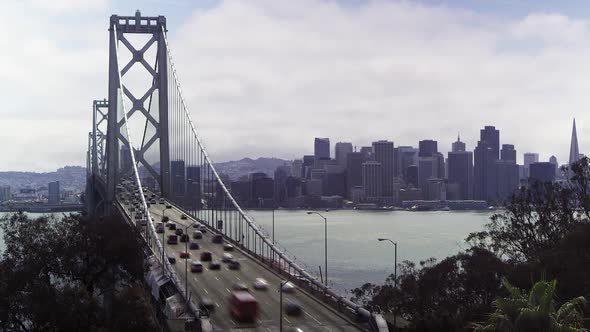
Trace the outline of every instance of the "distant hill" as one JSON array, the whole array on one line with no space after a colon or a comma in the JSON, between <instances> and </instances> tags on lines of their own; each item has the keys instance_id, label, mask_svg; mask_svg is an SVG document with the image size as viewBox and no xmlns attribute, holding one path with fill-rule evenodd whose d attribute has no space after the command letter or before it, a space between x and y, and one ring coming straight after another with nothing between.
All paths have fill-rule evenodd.
<instances>
[{"instance_id":1,"label":"distant hill","mask_svg":"<svg viewBox=\"0 0 590 332\"><path fill-rule=\"evenodd\" d=\"M262 172L272 177L273 177L275 169L279 166L291 166L292 161L275 158L264 158L263 157L256 159L246 158L236 161L231 161L213 164L218 172L222 173L228 176L233 180L238 180L240 177L249 175L251 173L258 172Z\"/></svg>"},{"instance_id":2,"label":"distant hill","mask_svg":"<svg viewBox=\"0 0 590 332\"><path fill-rule=\"evenodd\" d=\"M85 188L86 180L86 170L84 167L74 166L65 166L64 168L60 168L55 172L47 172L43 173L10 171L8 172L0 172L0 185L10 185L13 189L24 188L29 188L33 189L46 188L49 182L60 181L60 188L83 190Z\"/></svg>"}]
</instances>

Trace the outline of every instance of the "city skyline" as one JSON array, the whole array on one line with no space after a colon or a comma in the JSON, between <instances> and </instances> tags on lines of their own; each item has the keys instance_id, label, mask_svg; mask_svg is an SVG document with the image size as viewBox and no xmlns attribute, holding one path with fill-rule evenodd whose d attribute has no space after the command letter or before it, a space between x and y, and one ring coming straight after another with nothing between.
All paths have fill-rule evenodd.
<instances>
[{"instance_id":1,"label":"city skyline","mask_svg":"<svg viewBox=\"0 0 590 332\"><path fill-rule=\"evenodd\" d=\"M4 34L3 43L16 46L7 55L10 66L2 73L7 103L0 111L0 150L5 157L0 159L0 170L49 171L65 165L83 165L88 122L91 117L91 99L106 97L106 88L100 84L107 70L105 53L107 18L111 13L132 14L137 8L147 15L166 14L172 23L170 38L188 102L214 161L219 162L246 156L274 156L290 160L306 152L308 147L300 143L309 137L330 137L335 141L352 141L365 146L378 137L407 145L429 136L440 141L443 153L458 131L470 148L476 145L478 133L473 129L488 122L503 130L506 141L516 144L519 151L536 151L542 156L556 155L561 164L568 159L567 142L572 117L576 116L580 133L590 118L584 112L590 105L582 89L589 84L590 70L585 64L590 49L585 41L590 35L589 5L577 0L560 6L548 1L525 1L514 4L479 1L333 1L306 0L301 2L233 1L180 1L164 6L158 1L137 1L132 4L103 0L64 0L49 2L31 1L0 3L6 24L20 27L18 34ZM588 147L590 138L580 135L580 148Z\"/></svg>"}]
</instances>

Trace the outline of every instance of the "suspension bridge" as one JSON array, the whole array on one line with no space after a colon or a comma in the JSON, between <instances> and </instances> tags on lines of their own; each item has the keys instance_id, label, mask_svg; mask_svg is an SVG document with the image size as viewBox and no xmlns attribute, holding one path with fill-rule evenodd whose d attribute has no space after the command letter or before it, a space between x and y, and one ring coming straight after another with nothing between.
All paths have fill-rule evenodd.
<instances>
[{"instance_id":1,"label":"suspension bridge","mask_svg":"<svg viewBox=\"0 0 590 332\"><path fill-rule=\"evenodd\" d=\"M88 211L95 215L120 215L140 234L146 248L146 262L149 266L147 278L157 303L161 306L168 322L174 322L183 330L249 330L274 331L298 328L304 331L388 331L383 319L338 294L288 251L270 238L268 233L240 207L213 165L192 120L173 59L167 33L165 16L147 17L138 12L133 16L111 16L109 32L109 67L108 98L95 100L92 105L93 117L92 129L88 136L86 201ZM229 298L235 283L247 285L258 303L259 313L254 322L240 322L232 312ZM198 273L192 273L189 268L192 260L198 260L202 252L209 251L216 261L229 251L233 257L233 267L221 262L218 271L213 264ZM164 226L167 219L190 236L188 240L198 243L189 250L187 242L175 244L167 239L177 231ZM268 281L268 289L264 291L253 290L252 285L258 277ZM282 308L294 303L302 310L296 315L285 315ZM280 285L288 280L295 285L295 292L282 292ZM196 230L202 233L202 238L192 240ZM182 252L189 255L189 259L181 259Z\"/></svg>"}]
</instances>

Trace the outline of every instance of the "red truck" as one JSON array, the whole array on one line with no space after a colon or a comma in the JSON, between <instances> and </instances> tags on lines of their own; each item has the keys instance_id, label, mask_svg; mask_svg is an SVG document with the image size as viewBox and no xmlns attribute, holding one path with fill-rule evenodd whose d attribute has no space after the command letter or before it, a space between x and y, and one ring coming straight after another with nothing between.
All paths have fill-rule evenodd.
<instances>
[{"instance_id":1,"label":"red truck","mask_svg":"<svg viewBox=\"0 0 590 332\"><path fill-rule=\"evenodd\" d=\"M240 321L255 321L258 316L258 305L257 301L252 294L247 291L233 291L230 298L229 303L230 314Z\"/></svg>"}]
</instances>

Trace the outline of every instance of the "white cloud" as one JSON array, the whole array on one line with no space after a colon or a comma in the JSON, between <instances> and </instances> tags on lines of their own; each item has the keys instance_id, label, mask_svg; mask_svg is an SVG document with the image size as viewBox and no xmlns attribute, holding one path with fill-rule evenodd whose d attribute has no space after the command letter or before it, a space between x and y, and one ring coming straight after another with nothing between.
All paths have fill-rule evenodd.
<instances>
[{"instance_id":1,"label":"white cloud","mask_svg":"<svg viewBox=\"0 0 590 332\"><path fill-rule=\"evenodd\" d=\"M514 143L519 152L539 151L543 160L555 153L561 163L567 159L571 118L577 116L581 151L590 146L590 139L583 135L585 126L590 120L586 88L590 82L589 48L586 42L590 29L586 20L574 19L555 13L533 13L520 19L486 16L463 10L426 6L410 2L375 0L361 6L343 7L332 1L312 0L290 1L251 0L247 1L224 1L214 8L195 10L183 24L170 24L171 45L193 118L214 160L225 160L258 155L294 158L312 152L313 136L330 136L333 142L345 140L360 146L379 139L393 139L396 145L417 145L418 139L437 138L440 150L447 151L459 130L471 150L476 144L480 128L487 124L496 125L501 131L501 143ZM108 53L108 14L104 0L42 2L30 0L28 5L1 3L0 11L0 28L14 33L3 34L0 39L3 45L12 45L12 51L0 53L0 96L3 100L0 116L0 170L29 169L49 170L67 164L85 164L86 136L91 124L91 100L106 96ZM88 8L96 8L99 12L85 14L83 22L60 19L74 10L83 13Z\"/></svg>"}]
</instances>

